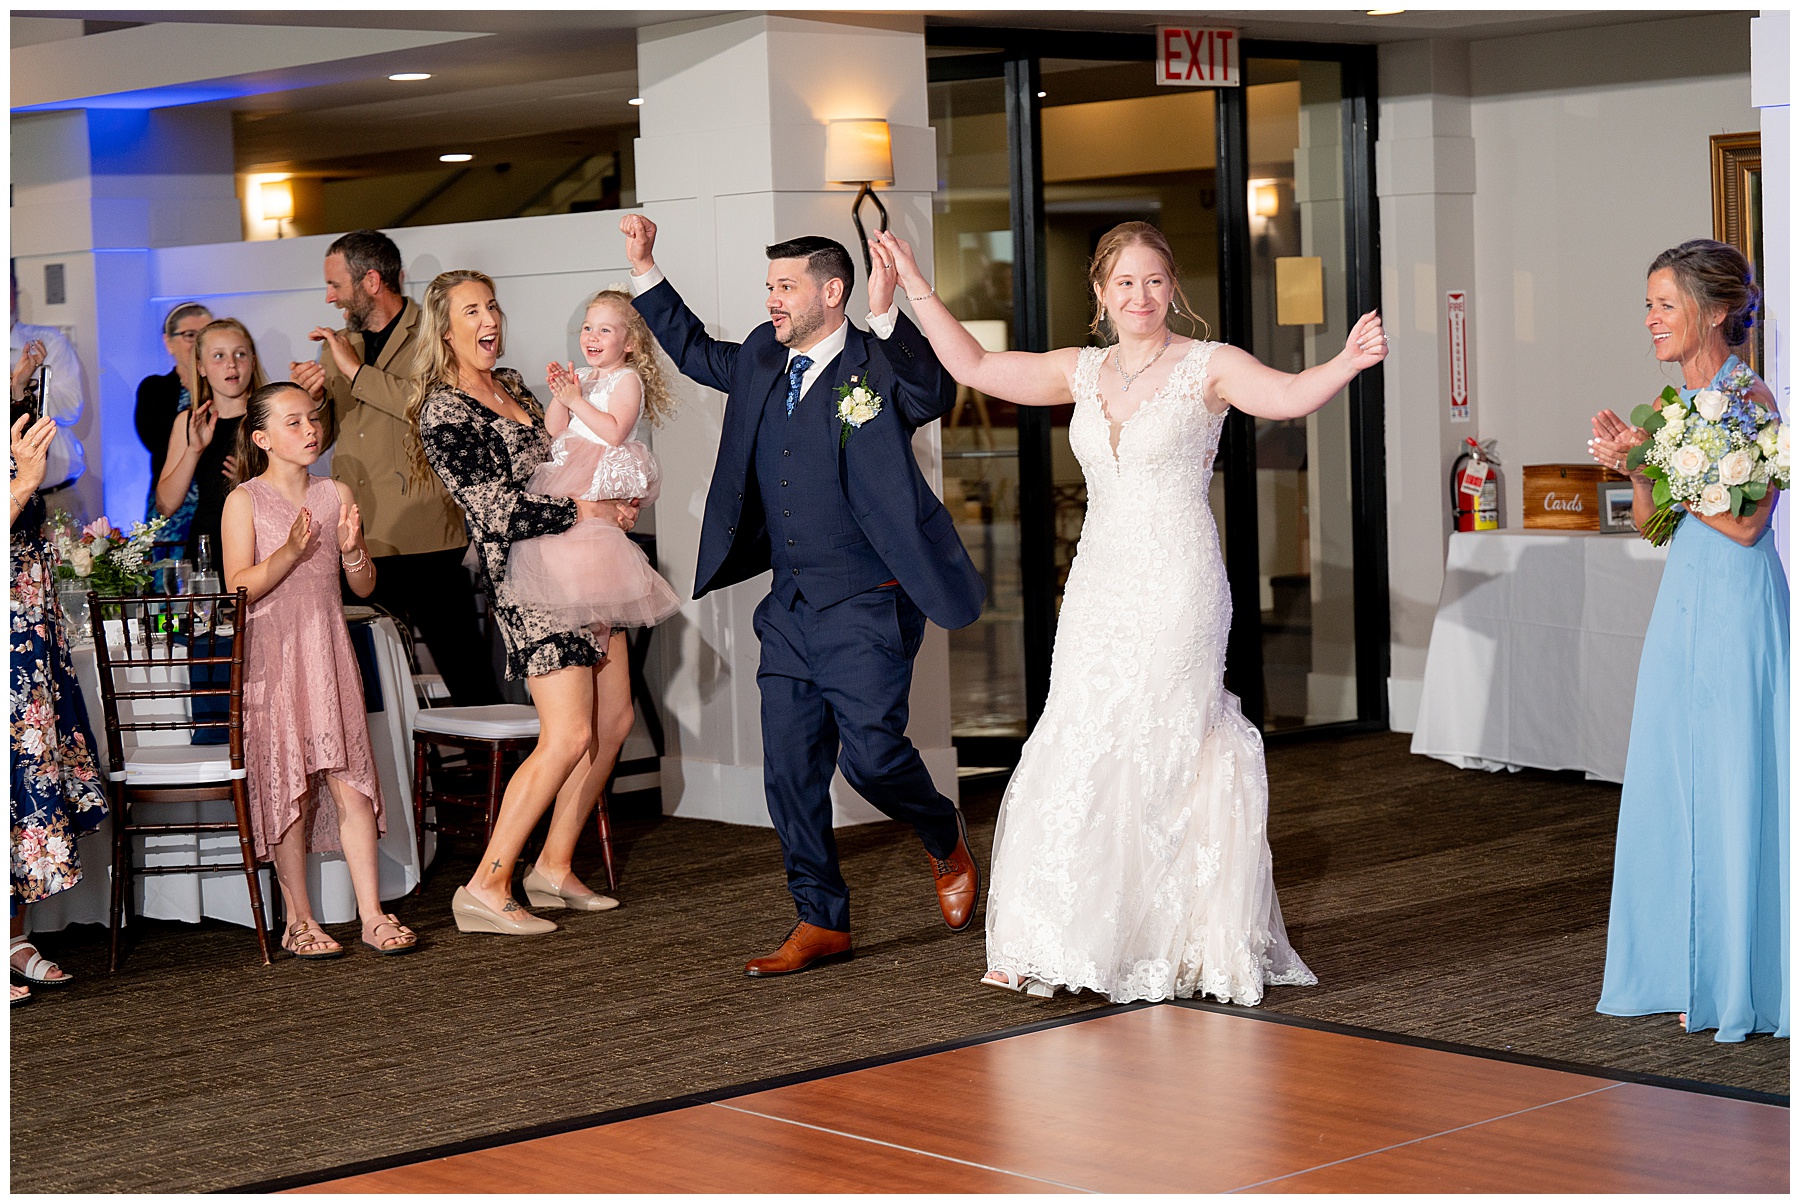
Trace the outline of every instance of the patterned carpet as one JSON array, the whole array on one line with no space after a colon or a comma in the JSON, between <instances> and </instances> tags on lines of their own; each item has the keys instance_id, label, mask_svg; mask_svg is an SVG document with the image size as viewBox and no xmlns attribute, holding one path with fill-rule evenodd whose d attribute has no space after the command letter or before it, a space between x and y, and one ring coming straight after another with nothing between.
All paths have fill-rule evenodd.
<instances>
[{"instance_id":1,"label":"patterned carpet","mask_svg":"<svg viewBox=\"0 0 1800 1204\"><path fill-rule=\"evenodd\" d=\"M742 961L774 946L792 922L772 832L650 816L622 822L622 909L568 918L561 932L528 941L457 934L447 902L474 852L453 848L417 898L396 907L426 943L413 957L379 958L361 950L333 963L258 965L249 931L216 924L143 923L122 972L107 976L103 932L77 928L42 941L82 981L11 1016L13 1191L199 1191L247 1185L969 1037L1103 1006L1091 996L1034 1002L974 985L984 965L980 928L953 935L940 923L922 850L894 824L848 829L839 835L858 943L852 963L786 979L746 980ZM1730 1047L1678 1032L1671 1018L1612 1019L1591 1011L1599 990L1617 789L1561 775L1465 773L1407 753L1405 738L1381 734L1282 747L1270 753L1275 868L1294 943L1321 978L1319 987L1271 989L1265 1009L1439 1040L1787 1094L1788 1043L1765 1038ZM1000 791L992 786L966 792L972 845L985 866ZM333 931L353 946L354 924Z\"/></svg>"}]
</instances>

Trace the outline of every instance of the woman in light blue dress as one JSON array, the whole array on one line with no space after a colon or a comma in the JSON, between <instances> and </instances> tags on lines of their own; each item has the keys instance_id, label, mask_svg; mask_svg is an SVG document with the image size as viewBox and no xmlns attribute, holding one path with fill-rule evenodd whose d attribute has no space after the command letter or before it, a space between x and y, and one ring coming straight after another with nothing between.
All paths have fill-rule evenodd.
<instances>
[{"instance_id":1,"label":"woman in light blue dress","mask_svg":"<svg viewBox=\"0 0 1800 1204\"><path fill-rule=\"evenodd\" d=\"M1788 1036L1789 590L1768 521L1778 495L1772 490L1755 511L1740 517L1689 512L1677 526L1643 647L1620 812L1601 1013L1622 1016L1679 1013L1688 1032L1716 1030L1715 1041L1737 1043L1753 1032ZM1659 360L1681 366L1684 401L1706 387L1716 389L1740 364L1728 349L1744 343L1759 297L1746 260L1734 247L1696 239L1659 256L1650 269L1646 322ZM1646 435L1606 410L1594 418L1593 457L1614 469ZM1634 516L1641 527L1653 510L1650 482L1634 473ZM1769 389L1758 380L1753 395L1774 410Z\"/></svg>"}]
</instances>

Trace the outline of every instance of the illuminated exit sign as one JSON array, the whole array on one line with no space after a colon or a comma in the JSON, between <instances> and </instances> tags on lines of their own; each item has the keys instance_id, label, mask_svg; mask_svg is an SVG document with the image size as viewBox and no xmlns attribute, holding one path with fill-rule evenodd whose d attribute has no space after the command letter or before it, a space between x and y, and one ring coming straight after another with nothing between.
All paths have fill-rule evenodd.
<instances>
[{"instance_id":1,"label":"illuminated exit sign","mask_svg":"<svg viewBox=\"0 0 1800 1204\"><path fill-rule=\"evenodd\" d=\"M1199 87L1235 87L1240 85L1238 32L1232 29L1159 26L1157 38L1156 81L1159 85Z\"/></svg>"}]
</instances>

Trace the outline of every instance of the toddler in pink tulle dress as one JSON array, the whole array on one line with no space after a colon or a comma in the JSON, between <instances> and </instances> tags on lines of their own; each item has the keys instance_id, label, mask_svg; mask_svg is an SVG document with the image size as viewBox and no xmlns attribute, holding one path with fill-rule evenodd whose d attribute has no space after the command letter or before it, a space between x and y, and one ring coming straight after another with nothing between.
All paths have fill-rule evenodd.
<instances>
[{"instance_id":1,"label":"toddler in pink tulle dress","mask_svg":"<svg viewBox=\"0 0 1800 1204\"><path fill-rule=\"evenodd\" d=\"M641 415L657 423L670 409L668 394L654 356L655 342L624 292L609 289L594 296L587 305L579 343L588 366L578 373L556 362L547 367L552 399L545 412L546 428L555 437L551 456L538 467L527 486L528 492L590 501L634 499L651 503L659 491L660 470L649 448L633 435ZM508 585L520 600L548 609L573 626L622 628L651 626L679 610L680 598L650 564L643 552L611 518L585 518L567 531L512 543L507 569Z\"/></svg>"}]
</instances>

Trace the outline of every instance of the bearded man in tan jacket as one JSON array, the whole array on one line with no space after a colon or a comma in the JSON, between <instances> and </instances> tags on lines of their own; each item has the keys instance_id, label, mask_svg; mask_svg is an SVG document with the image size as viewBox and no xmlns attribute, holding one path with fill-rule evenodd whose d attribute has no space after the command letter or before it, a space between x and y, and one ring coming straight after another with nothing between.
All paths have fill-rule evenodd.
<instances>
[{"instance_id":1,"label":"bearded man in tan jacket","mask_svg":"<svg viewBox=\"0 0 1800 1204\"><path fill-rule=\"evenodd\" d=\"M346 329L315 328L308 337L323 344L319 362L290 364L291 378L322 401L333 477L349 486L357 499L368 546L377 566L377 587L368 600L387 609L419 629L455 705L480 705L501 702L487 642L478 629L471 578L462 564L467 538L462 512L435 478L421 485L408 479L407 414L425 358L417 333L419 307L401 293L401 258L395 243L377 230L359 230L343 235L328 247L324 267L327 301L345 311Z\"/></svg>"}]
</instances>

